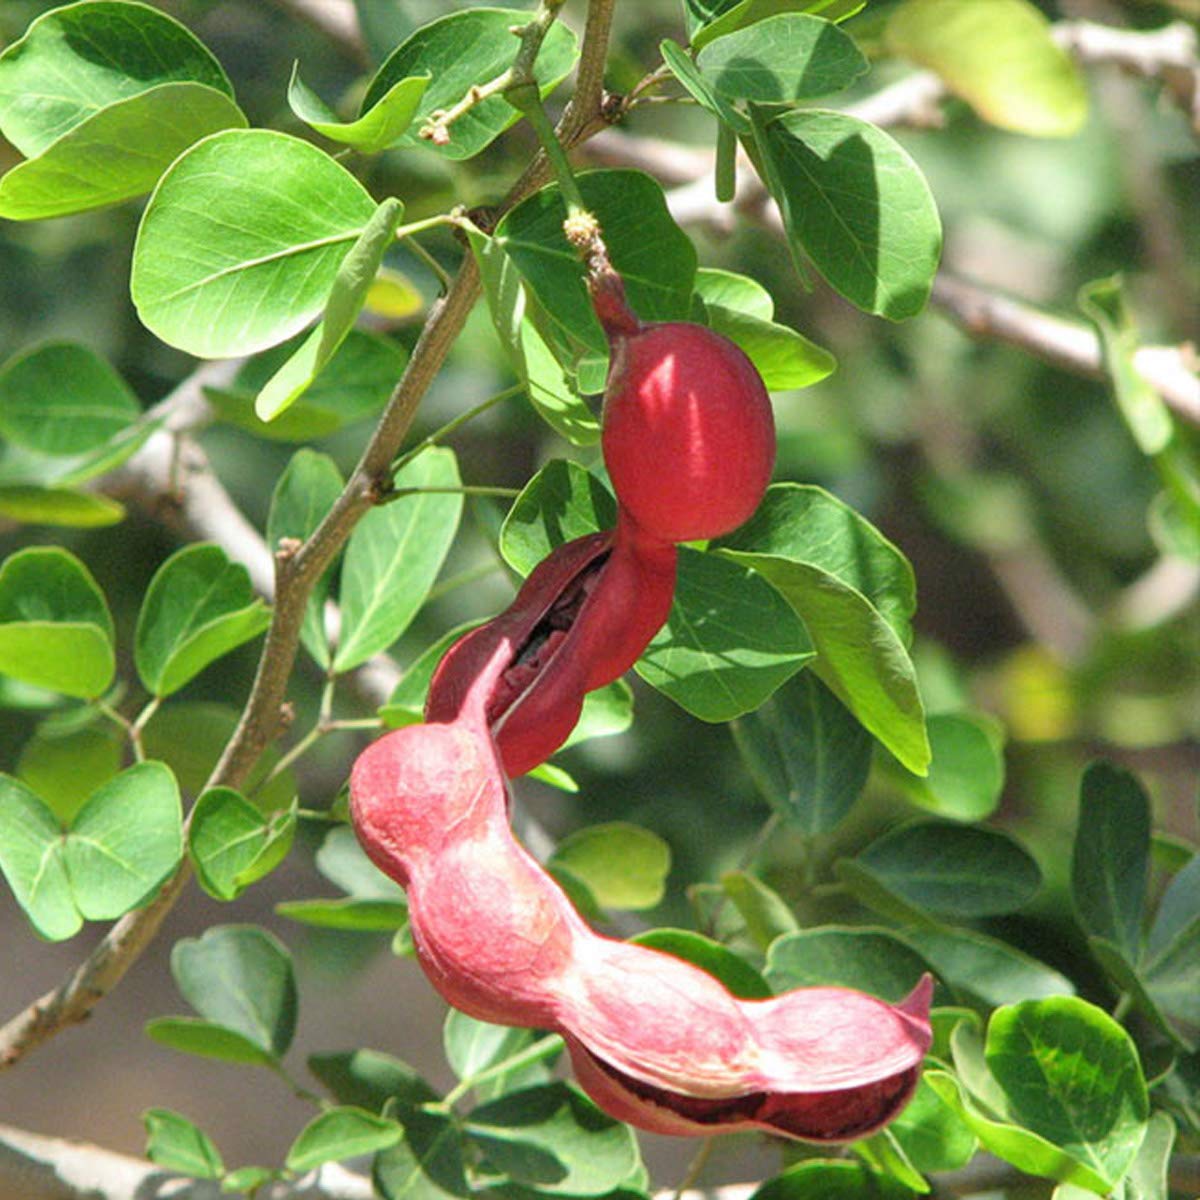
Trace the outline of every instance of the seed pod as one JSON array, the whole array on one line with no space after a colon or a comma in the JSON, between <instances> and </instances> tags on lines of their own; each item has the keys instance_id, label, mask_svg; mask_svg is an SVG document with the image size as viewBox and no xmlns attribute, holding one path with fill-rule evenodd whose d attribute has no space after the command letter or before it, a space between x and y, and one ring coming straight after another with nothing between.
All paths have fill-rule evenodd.
<instances>
[{"instance_id":1,"label":"seed pod","mask_svg":"<svg viewBox=\"0 0 1200 1200\"><path fill-rule=\"evenodd\" d=\"M729 339L701 325L684 322L642 323L626 306L620 277L611 271L592 281L593 305L609 339L611 358L604 403L602 445L605 462L619 501L649 535L674 542L717 537L741 525L757 508L771 475L776 454L772 407L760 375L745 354Z\"/></svg>"},{"instance_id":2,"label":"seed pod","mask_svg":"<svg viewBox=\"0 0 1200 1200\"><path fill-rule=\"evenodd\" d=\"M428 722L446 722L455 719L483 664L503 645L506 662L486 701L485 716L508 776L514 778L534 768L562 745L577 722L585 694L614 680L631 667L666 618L673 596L676 553L674 546L648 537L623 513L615 529L574 540L557 548L532 572L507 611L456 642L439 663L431 682L425 713Z\"/></svg>"}]
</instances>

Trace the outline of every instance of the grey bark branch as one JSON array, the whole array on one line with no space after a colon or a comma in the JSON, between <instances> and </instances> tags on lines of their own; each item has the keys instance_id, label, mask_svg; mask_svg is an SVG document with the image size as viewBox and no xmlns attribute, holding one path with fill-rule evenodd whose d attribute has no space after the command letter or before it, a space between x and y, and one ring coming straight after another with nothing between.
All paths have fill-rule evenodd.
<instances>
[{"instance_id":1,"label":"grey bark branch","mask_svg":"<svg viewBox=\"0 0 1200 1200\"><path fill-rule=\"evenodd\" d=\"M0 1124L0 1194L7 1200L153 1200L220 1200L225 1195L215 1181L193 1179L168 1172L150 1162L87 1143L47 1137ZM372 1200L374 1193L369 1180L332 1163L291 1181L272 1182L256 1193L258 1200Z\"/></svg>"}]
</instances>

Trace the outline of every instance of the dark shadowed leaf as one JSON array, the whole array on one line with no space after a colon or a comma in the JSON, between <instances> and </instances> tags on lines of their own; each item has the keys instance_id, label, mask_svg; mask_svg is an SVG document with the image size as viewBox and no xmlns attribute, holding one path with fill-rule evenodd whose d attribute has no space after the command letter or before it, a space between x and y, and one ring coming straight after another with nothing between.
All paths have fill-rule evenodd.
<instances>
[{"instance_id":1,"label":"dark shadowed leaf","mask_svg":"<svg viewBox=\"0 0 1200 1200\"><path fill-rule=\"evenodd\" d=\"M828 926L807 929L781 937L770 947L765 972L768 981L776 993L807 986L835 986L856 988L893 1003L903 999L930 968L923 957L885 930Z\"/></svg>"},{"instance_id":2,"label":"dark shadowed leaf","mask_svg":"<svg viewBox=\"0 0 1200 1200\"><path fill-rule=\"evenodd\" d=\"M656 949L693 964L719 980L733 995L746 999L761 999L772 995L771 986L750 963L721 943L693 931L673 928L660 928L646 931L631 939L637 944Z\"/></svg>"},{"instance_id":3,"label":"dark shadowed leaf","mask_svg":"<svg viewBox=\"0 0 1200 1200\"><path fill-rule=\"evenodd\" d=\"M1072 857L1071 888L1076 911L1086 932L1114 943L1130 963L1137 961L1142 940L1141 926L1149 871L1150 823L1149 800L1133 775L1105 762L1095 762L1086 769L1081 783L1079 812Z\"/></svg>"},{"instance_id":4,"label":"dark shadowed leaf","mask_svg":"<svg viewBox=\"0 0 1200 1200\"><path fill-rule=\"evenodd\" d=\"M763 796L790 826L809 836L829 832L843 819L864 787L869 772L874 742L869 733L810 671L802 671L783 684L763 705L738 720L731 729L744 765Z\"/></svg>"},{"instance_id":5,"label":"dark shadowed leaf","mask_svg":"<svg viewBox=\"0 0 1200 1200\"><path fill-rule=\"evenodd\" d=\"M771 192L779 204L796 263L810 262L839 293L863 310L895 320L914 316L924 308L940 257L942 234L936 206L922 173L904 149L882 130L846 114L817 110L797 110L772 118L754 113L754 136Z\"/></svg>"}]
</instances>

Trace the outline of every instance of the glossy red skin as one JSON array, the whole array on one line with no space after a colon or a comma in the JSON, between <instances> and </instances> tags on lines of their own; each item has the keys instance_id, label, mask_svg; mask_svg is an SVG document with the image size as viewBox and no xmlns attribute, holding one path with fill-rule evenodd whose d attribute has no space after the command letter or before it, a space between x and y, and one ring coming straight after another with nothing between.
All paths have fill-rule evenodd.
<instances>
[{"instance_id":1,"label":"glossy red skin","mask_svg":"<svg viewBox=\"0 0 1200 1200\"><path fill-rule=\"evenodd\" d=\"M586 600L571 625L540 658L526 685L508 687L499 712L495 703L489 706L489 724L497 743L505 774L514 779L540 764L562 745L577 722L585 694L616 679L632 666L667 617L674 592L676 547L646 536L626 513L620 513L616 529L580 538L556 548L528 577L511 606L503 614L460 639L446 653L432 677L425 713L428 722L448 721L456 718L481 666L500 646L506 646L509 664L555 602L588 567L607 554Z\"/></svg>"},{"instance_id":2,"label":"glossy red skin","mask_svg":"<svg viewBox=\"0 0 1200 1200\"><path fill-rule=\"evenodd\" d=\"M717 537L743 524L757 507L770 480L775 458L775 434L771 403L758 372L743 352L730 340L704 326L683 322L642 325L631 333L625 325L610 329L610 367L604 402L602 447L606 465L619 500L650 535L676 542Z\"/></svg>"},{"instance_id":3,"label":"glossy red skin","mask_svg":"<svg viewBox=\"0 0 1200 1200\"><path fill-rule=\"evenodd\" d=\"M708 973L660 951L603 937L587 927L559 887L513 838L507 821L507 786L486 718L487 700L507 666L503 646L481 668L453 723L411 726L380 738L356 761L351 780L351 813L356 831L371 860L408 889L411 928L419 959L435 987L451 1004L482 1020L558 1031L566 1038L582 1087L612 1115L656 1132L694 1135L757 1127L804 1139L828 1142L863 1136L895 1115L910 1096L931 1037L928 1016L931 982L926 978L906 1003L896 1007L846 988L809 988L761 1001L738 1000Z\"/></svg>"}]
</instances>

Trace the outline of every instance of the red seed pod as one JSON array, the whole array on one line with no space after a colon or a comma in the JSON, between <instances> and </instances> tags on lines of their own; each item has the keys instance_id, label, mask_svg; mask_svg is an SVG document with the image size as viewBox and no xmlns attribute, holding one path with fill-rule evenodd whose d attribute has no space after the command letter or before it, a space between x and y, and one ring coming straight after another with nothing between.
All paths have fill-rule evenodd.
<instances>
[{"instance_id":1,"label":"red seed pod","mask_svg":"<svg viewBox=\"0 0 1200 1200\"><path fill-rule=\"evenodd\" d=\"M673 542L716 537L741 525L756 509L770 478L775 458L775 433L770 399L754 365L732 341L706 327L686 322L641 323L625 304L620 278L610 272L592 282L593 305L609 339L611 356L604 406L602 447L607 468L619 500L649 535Z\"/></svg>"},{"instance_id":2,"label":"red seed pod","mask_svg":"<svg viewBox=\"0 0 1200 1200\"><path fill-rule=\"evenodd\" d=\"M615 529L574 540L557 548L532 572L507 611L459 640L443 657L431 681L425 716L431 723L456 720L467 696L476 685L479 670L501 644L507 648L505 666L487 695L485 716L508 776L514 778L534 768L561 746L577 722L585 693L610 683L631 667L666 618L673 597L676 551L673 545L648 538L624 512Z\"/></svg>"}]
</instances>

